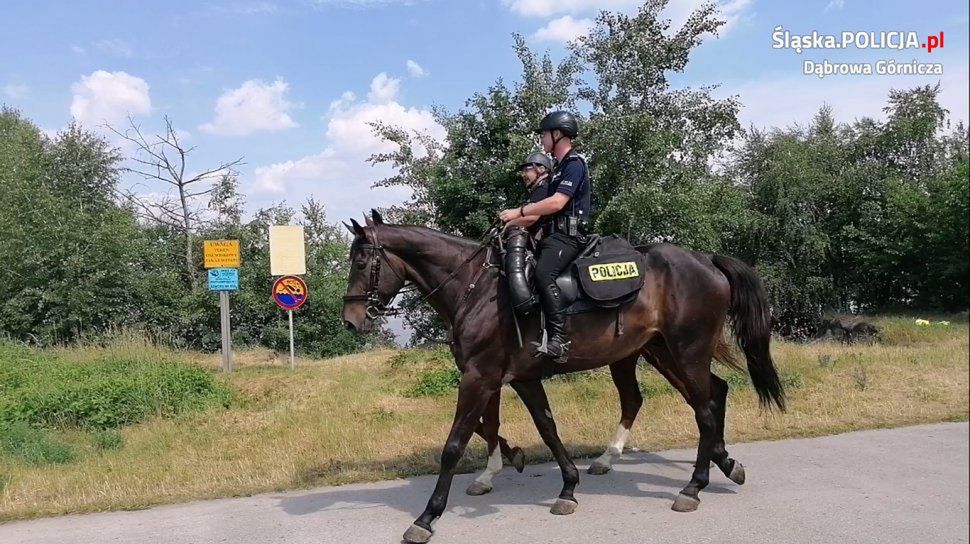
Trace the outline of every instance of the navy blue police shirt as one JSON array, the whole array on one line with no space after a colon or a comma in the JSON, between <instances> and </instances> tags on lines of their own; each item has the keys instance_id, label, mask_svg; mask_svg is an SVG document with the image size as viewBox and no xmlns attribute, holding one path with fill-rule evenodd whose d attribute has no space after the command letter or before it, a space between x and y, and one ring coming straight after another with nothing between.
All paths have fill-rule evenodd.
<instances>
[{"instance_id":1,"label":"navy blue police shirt","mask_svg":"<svg viewBox=\"0 0 970 544\"><path fill-rule=\"evenodd\" d=\"M534 185L529 188L528 203L536 203L546 198L552 194L549 190L549 183L550 179L548 175L543 179L537 180ZM545 231L545 226L546 218L542 217L528 229L534 236L540 231Z\"/></svg>"},{"instance_id":2,"label":"navy blue police shirt","mask_svg":"<svg viewBox=\"0 0 970 544\"><path fill-rule=\"evenodd\" d=\"M549 188L549 180L548 176L544 179L538 180L529 189L528 203L536 203L544 199L550 195Z\"/></svg>"},{"instance_id":3,"label":"navy blue police shirt","mask_svg":"<svg viewBox=\"0 0 970 544\"><path fill-rule=\"evenodd\" d=\"M549 188L549 195L556 193L561 193L571 197L569 202L557 215L573 215L584 218L589 218L591 206L591 192L589 172L583 160L571 150L564 159L555 165L553 176Z\"/></svg>"}]
</instances>

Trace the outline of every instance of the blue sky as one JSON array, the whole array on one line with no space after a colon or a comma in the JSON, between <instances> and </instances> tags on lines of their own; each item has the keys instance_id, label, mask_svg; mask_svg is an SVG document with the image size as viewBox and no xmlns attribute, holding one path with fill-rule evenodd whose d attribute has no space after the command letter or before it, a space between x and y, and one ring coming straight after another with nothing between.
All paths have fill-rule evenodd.
<instances>
[{"instance_id":1,"label":"blue sky","mask_svg":"<svg viewBox=\"0 0 970 544\"><path fill-rule=\"evenodd\" d=\"M565 41L584 31L599 7L630 12L640 3L628 0L408 0L242 0L231 2L7 2L0 8L5 28L0 40L0 102L19 109L47 132L63 128L73 116L92 129L104 120L119 124L130 113L146 130L157 130L163 115L169 115L189 143L197 147L191 163L199 169L242 156L241 183L250 210L284 199L294 204L311 195L325 203L333 222L374 206L399 202L407 196L405 190L372 190L369 185L389 172L362 162L383 145L369 134L366 121L378 119L441 135L428 110L434 104L453 109L500 77L513 81L520 70L511 48L511 33L524 34L534 48L562 56ZM687 72L673 78L677 86L719 84L719 96L738 94L743 104L742 122L761 126L805 123L823 102L832 105L839 120L848 121L863 115L879 116L889 88L942 82L944 103L956 119L968 119L968 11L967 2L907 2L727 0L721 3L729 27L694 53ZM796 52L771 48L771 33L778 24L794 33L858 31L916 31L921 37L945 31L945 47L936 51L847 50ZM886 59L943 63L943 76L830 76L823 79L801 73L805 59L864 62ZM676 25L700 2L696 0L672 0L667 13Z\"/></svg>"}]
</instances>

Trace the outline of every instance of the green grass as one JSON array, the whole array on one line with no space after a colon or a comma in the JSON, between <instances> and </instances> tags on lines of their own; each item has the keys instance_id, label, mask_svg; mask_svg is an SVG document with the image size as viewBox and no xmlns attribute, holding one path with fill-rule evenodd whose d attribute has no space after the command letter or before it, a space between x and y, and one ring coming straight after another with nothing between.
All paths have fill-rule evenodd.
<instances>
[{"instance_id":1,"label":"green grass","mask_svg":"<svg viewBox=\"0 0 970 544\"><path fill-rule=\"evenodd\" d=\"M40 352L9 344L0 344L0 422L23 422L35 427L60 428L111 429L140 422L151 416L170 417L184 412L218 406L228 406L231 396L229 390L215 380L211 371L168 357L91 350L92 356L82 361L58 357L57 353Z\"/></svg>"},{"instance_id":2,"label":"green grass","mask_svg":"<svg viewBox=\"0 0 970 544\"><path fill-rule=\"evenodd\" d=\"M70 463L76 459L76 453L70 445L60 441L44 430L34 428L23 422L0 422L0 452L11 456L28 465L34 466L41 465Z\"/></svg>"},{"instance_id":3,"label":"green grass","mask_svg":"<svg viewBox=\"0 0 970 544\"><path fill-rule=\"evenodd\" d=\"M95 446L99 451L114 451L122 449L124 445L124 438L120 431L108 429L110 430L99 430L92 433Z\"/></svg>"}]
</instances>

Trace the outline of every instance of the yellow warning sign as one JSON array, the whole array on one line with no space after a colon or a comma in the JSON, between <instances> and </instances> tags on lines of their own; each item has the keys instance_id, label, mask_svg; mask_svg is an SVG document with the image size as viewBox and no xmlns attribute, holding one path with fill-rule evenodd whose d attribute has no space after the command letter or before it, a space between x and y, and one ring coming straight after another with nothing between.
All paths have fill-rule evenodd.
<instances>
[{"instance_id":1,"label":"yellow warning sign","mask_svg":"<svg viewBox=\"0 0 970 544\"><path fill-rule=\"evenodd\" d=\"M206 269L213 268L236 268L240 267L240 257L239 244L238 240L206 240L204 243L204 266Z\"/></svg>"}]
</instances>

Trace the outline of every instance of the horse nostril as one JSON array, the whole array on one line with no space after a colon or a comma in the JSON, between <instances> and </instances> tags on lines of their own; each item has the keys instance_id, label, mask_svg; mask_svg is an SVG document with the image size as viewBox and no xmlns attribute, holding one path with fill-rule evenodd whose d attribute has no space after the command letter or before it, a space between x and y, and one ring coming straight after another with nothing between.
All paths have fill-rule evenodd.
<instances>
[{"instance_id":1,"label":"horse nostril","mask_svg":"<svg viewBox=\"0 0 970 544\"><path fill-rule=\"evenodd\" d=\"M344 323L348 330L356 332L356 326L351 322L347 320L344 320Z\"/></svg>"}]
</instances>

